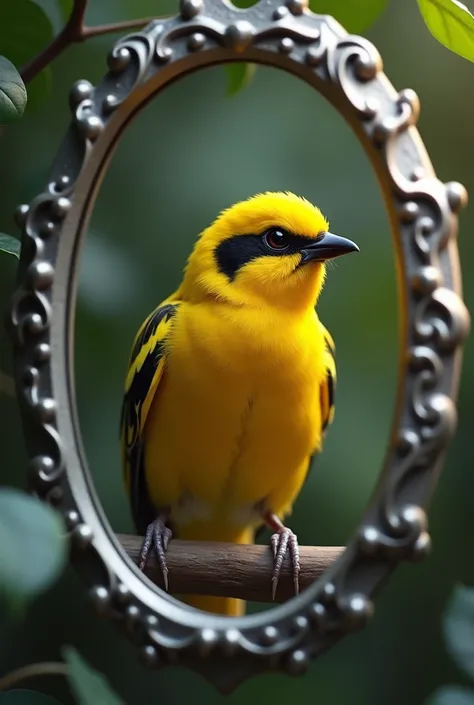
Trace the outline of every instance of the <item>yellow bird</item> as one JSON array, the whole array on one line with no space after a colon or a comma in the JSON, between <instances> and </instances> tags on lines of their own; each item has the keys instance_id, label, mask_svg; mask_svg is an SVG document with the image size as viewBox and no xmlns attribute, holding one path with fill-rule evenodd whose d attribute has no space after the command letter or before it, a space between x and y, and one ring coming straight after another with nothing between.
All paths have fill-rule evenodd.
<instances>
[{"instance_id":1,"label":"yellow bird","mask_svg":"<svg viewBox=\"0 0 474 705\"><path fill-rule=\"evenodd\" d=\"M298 593L299 555L297 536L281 522L290 512L306 478L311 456L320 450L326 429L333 419L336 372L334 342L314 310L325 279L325 261L359 249L352 241L328 232L328 223L318 208L292 193L263 193L224 210L210 227L202 232L188 260L181 286L149 315L137 332L126 378L121 425L122 451L125 481L137 531L145 537L139 563L143 571L150 549L156 552L168 590L167 546L172 535L187 540L209 540L247 544L253 543L256 529L265 524L272 529L271 544L274 558L273 591L274 597L282 564L287 551L292 561L295 589ZM232 597L184 596L185 601L200 609L233 616L244 614L245 603Z\"/></svg>"}]
</instances>

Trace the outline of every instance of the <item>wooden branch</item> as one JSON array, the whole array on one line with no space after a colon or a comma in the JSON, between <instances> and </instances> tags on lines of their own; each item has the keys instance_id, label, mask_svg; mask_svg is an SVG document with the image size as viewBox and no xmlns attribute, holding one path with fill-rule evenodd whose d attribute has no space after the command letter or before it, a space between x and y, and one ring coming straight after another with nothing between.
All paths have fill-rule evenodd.
<instances>
[{"instance_id":1,"label":"wooden branch","mask_svg":"<svg viewBox=\"0 0 474 705\"><path fill-rule=\"evenodd\" d=\"M165 16L156 16L151 17L137 18L103 25L91 26L83 26L81 30L79 41L84 41L93 37L102 36L106 34L117 33L132 29L142 29L152 21L157 20L164 20L169 18L169 15Z\"/></svg>"},{"instance_id":2,"label":"wooden branch","mask_svg":"<svg viewBox=\"0 0 474 705\"><path fill-rule=\"evenodd\" d=\"M170 594L185 594L223 596L263 602L272 602L271 593L271 581L273 569L273 562L270 547L263 545L237 545L229 543L186 541L172 539L167 552ZM300 591L306 590L342 553L345 547L322 547L300 546L301 569L300 576ZM283 565L275 602L282 602L294 596L290 562L286 558ZM118 534L118 538L130 558L137 564L143 538L138 536ZM152 553L149 557L145 573L156 584L164 590L163 578L155 557Z\"/></svg>"},{"instance_id":3,"label":"wooden branch","mask_svg":"<svg viewBox=\"0 0 474 705\"><path fill-rule=\"evenodd\" d=\"M80 35L87 7L87 0L74 0L73 6L68 21L61 31L46 48L28 62L20 71L23 80L25 84L29 82L69 46L76 41Z\"/></svg>"},{"instance_id":4,"label":"wooden branch","mask_svg":"<svg viewBox=\"0 0 474 705\"><path fill-rule=\"evenodd\" d=\"M63 662L42 662L27 665L19 668L9 673L0 678L0 691L6 691L18 685L19 683L32 678L36 678L40 676L55 675L68 676L68 667Z\"/></svg>"},{"instance_id":5,"label":"wooden branch","mask_svg":"<svg viewBox=\"0 0 474 705\"><path fill-rule=\"evenodd\" d=\"M122 32L128 29L142 28L152 20L161 18L157 17L140 18L104 25L88 27L84 23L88 0L74 0L70 16L67 22L61 31L39 54L34 57L21 69L20 73L25 84L29 82L64 51L73 44L82 42L94 37L112 33Z\"/></svg>"}]
</instances>

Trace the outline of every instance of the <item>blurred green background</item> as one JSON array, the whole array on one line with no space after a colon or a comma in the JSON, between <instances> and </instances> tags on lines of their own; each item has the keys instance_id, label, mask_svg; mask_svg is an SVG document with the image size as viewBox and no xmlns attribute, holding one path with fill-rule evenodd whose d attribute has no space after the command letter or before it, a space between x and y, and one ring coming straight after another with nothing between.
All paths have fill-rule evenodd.
<instances>
[{"instance_id":1,"label":"blurred green background","mask_svg":"<svg viewBox=\"0 0 474 705\"><path fill-rule=\"evenodd\" d=\"M93 478L111 525L118 532L133 530L121 480L118 439L118 424L125 367L133 337L144 316L178 285L185 260L198 232L208 225L223 207L262 190L292 190L317 204L329 218L333 231L356 240L362 253L332 265L320 306L321 316L334 335L337 344L339 381L336 420L289 522L302 544L343 545L358 524L381 465L389 433L396 384L397 336L396 285L391 237L377 181L361 148L343 119L306 84L282 72L260 67L251 85L233 98L226 97L226 77L221 67L186 77L156 98L127 130L102 184L82 257L75 346L77 398L84 442ZM225 700L233 705L248 702L318 702L330 705L417 705L439 684L462 679L448 660L442 643L441 612L455 582L474 583L472 498L474 485L469 405L474 403L474 357L470 340L466 349L459 408L460 423L429 513L434 552L423 565L399 567L378 599L375 618L363 632L347 638L312 665L308 675L295 679L273 674L250 680ZM225 699L195 673L174 669L151 673L139 664L135 647L88 608L81 582L70 568L52 591L38 599L22 624L2 623L10 638L1 642L0 674L34 660L59 660L61 644L73 643L96 668L103 671L127 703L177 703L187 699L212 705ZM367 34L381 52L386 72L397 89L412 87L421 98L420 130L439 177L473 186L474 134L473 66L446 50L429 35L413 0L395 0ZM5 131L0 142L1 162L0 232L16 232L11 217L17 204L29 201L44 188L49 166L70 121L67 91L79 77L98 82L105 71L105 56L114 39L109 35L72 48L55 63L52 96L42 107ZM0 483L24 487L26 460L15 400L0 394L1 442ZM104 0L90 5L89 24L175 11L173 3L157 5L149 0ZM474 253L470 232L474 219L470 209L462 213L459 241L467 306L474 299L474 285L469 275ZM7 304L14 284L16 259L0 257L0 299ZM56 694L65 703L73 702L64 683L58 678L43 678L30 686ZM1 333L0 370L11 373L10 344Z\"/></svg>"}]
</instances>

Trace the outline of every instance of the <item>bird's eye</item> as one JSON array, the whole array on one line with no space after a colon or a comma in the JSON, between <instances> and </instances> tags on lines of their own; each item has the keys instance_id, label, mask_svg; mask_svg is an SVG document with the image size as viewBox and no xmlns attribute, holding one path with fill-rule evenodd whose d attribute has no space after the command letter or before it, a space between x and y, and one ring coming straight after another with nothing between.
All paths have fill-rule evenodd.
<instances>
[{"instance_id":1,"label":"bird's eye","mask_svg":"<svg viewBox=\"0 0 474 705\"><path fill-rule=\"evenodd\" d=\"M276 250L283 250L287 248L289 244L290 240L290 235L285 230L278 228L272 228L265 233L264 238L266 243L271 249Z\"/></svg>"}]
</instances>

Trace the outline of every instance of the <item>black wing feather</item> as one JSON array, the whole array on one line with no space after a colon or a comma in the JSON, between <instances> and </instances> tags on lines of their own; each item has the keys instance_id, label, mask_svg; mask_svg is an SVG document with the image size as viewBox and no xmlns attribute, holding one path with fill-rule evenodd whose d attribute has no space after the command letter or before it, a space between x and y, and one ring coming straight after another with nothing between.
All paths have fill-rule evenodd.
<instances>
[{"instance_id":1,"label":"black wing feather","mask_svg":"<svg viewBox=\"0 0 474 705\"><path fill-rule=\"evenodd\" d=\"M171 322L177 310L178 302L162 304L147 318L139 330L134 343L129 364L121 415L122 458L125 481L129 497L133 520L138 532L144 534L149 523L156 518L156 510L150 499L146 482L143 448L143 432L149 408L162 376L166 361L165 346L171 327Z\"/></svg>"}]
</instances>

